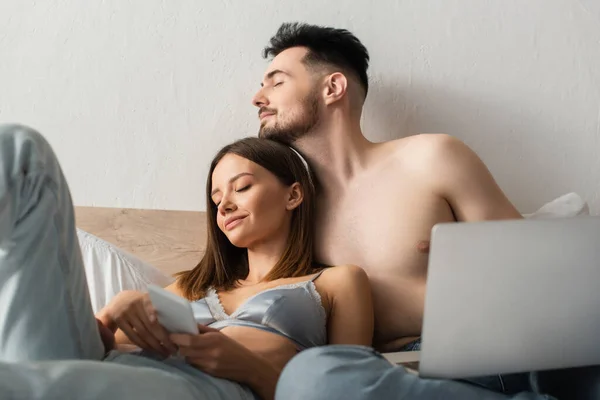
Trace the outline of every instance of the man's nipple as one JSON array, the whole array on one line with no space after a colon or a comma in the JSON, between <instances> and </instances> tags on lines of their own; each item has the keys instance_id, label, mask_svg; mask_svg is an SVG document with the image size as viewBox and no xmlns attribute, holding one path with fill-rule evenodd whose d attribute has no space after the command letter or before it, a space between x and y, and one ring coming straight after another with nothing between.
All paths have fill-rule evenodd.
<instances>
[{"instance_id":1,"label":"man's nipple","mask_svg":"<svg viewBox=\"0 0 600 400\"><path fill-rule=\"evenodd\" d=\"M424 254L428 254L430 249L430 241L426 240L423 240L418 242L417 247L418 252Z\"/></svg>"}]
</instances>

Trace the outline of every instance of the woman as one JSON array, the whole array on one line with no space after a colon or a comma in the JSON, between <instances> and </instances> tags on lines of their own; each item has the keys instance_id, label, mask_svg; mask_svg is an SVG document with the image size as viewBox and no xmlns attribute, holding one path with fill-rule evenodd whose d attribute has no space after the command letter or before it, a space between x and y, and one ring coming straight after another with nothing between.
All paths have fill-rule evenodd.
<instances>
[{"instance_id":1,"label":"woman","mask_svg":"<svg viewBox=\"0 0 600 400\"><path fill-rule=\"evenodd\" d=\"M169 334L159 324L146 294L128 291L119 294L96 316L110 351L110 332L116 332L117 344L133 343L143 350L127 354L112 349L105 357L98 357L98 335L91 326L89 298L82 290L80 258L73 257L68 279L62 279L58 297L74 301L58 312L75 309L76 317L63 315L65 322L91 334L73 335L73 331L54 327L49 339L59 336L59 347L69 351L51 350L36 343L26 357L12 356L13 361L72 358L99 359L127 365L119 367L119 376L136 375L135 395L140 396L146 390L150 399L169 386L169 395L193 398L273 398L279 372L299 350L328 343L371 345L373 318L369 284L365 274L359 267L343 266L321 269L312 260L312 231L314 191L310 176L299 155L286 146L262 139L246 138L223 148L212 161L207 187L208 234L206 253L196 269L180 274L169 290L191 300L200 331L199 335ZM75 254L73 240L72 207L64 179L49 147L41 137L26 128L12 127L0 135L9 146L0 146L4 159L16 159L3 152L11 150L28 155L21 162L44 166L45 176L50 175L64 201L58 208L64 224L58 224L58 240L51 241L46 252ZM92 398L90 391L78 378L80 371L94 372L98 367L89 362L64 373L63 389L68 391L85 390L87 398ZM19 365L25 372L12 375L12 379L26 379L39 385L34 374L57 375L47 363L44 368ZM36 270L31 254L35 244L27 242L17 254L24 261L21 269ZM43 307L30 300L23 305L43 319ZM48 280L32 287L32 279L21 283L26 293L48 285ZM34 228L14 223L10 234L22 233ZM104 375L96 379L105 379L110 374L105 367L100 369ZM112 399L126 392L113 392L117 387L112 385ZM3 359L8 347L0 345L0 355ZM11 377L1 382L10 391ZM15 165L14 170L32 170L23 165ZM34 206L29 215L45 212ZM186 359L166 357L177 352ZM21 175L13 174L10 179L19 180ZM27 199L19 199L18 204L28 204ZM0 269L7 264L0 257ZM0 188L15 186L12 181ZM33 192L36 199L45 197ZM60 247L65 236L67 245ZM74 350L73 343L82 344ZM12 344L25 345L14 340Z\"/></svg>"}]
</instances>

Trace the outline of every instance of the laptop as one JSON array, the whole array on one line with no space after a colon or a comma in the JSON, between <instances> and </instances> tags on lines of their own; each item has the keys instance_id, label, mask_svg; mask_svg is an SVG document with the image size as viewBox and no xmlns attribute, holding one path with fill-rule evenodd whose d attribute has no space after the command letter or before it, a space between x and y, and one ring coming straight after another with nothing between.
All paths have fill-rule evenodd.
<instances>
[{"instance_id":1,"label":"laptop","mask_svg":"<svg viewBox=\"0 0 600 400\"><path fill-rule=\"evenodd\" d=\"M437 224L432 231L422 336L421 354L394 354L406 362L419 361L418 372L420 377L456 379L506 373L514 373L600 364L600 217L566 218Z\"/></svg>"}]
</instances>

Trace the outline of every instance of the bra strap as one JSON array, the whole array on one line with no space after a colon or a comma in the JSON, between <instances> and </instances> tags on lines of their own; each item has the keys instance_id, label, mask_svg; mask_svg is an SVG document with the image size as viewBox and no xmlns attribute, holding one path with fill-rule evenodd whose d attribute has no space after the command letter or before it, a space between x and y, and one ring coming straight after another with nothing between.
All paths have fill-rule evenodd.
<instances>
[{"instance_id":1,"label":"bra strap","mask_svg":"<svg viewBox=\"0 0 600 400\"><path fill-rule=\"evenodd\" d=\"M326 270L324 269L323 269L317 273L314 277L309 280L312 282L313 282Z\"/></svg>"}]
</instances>

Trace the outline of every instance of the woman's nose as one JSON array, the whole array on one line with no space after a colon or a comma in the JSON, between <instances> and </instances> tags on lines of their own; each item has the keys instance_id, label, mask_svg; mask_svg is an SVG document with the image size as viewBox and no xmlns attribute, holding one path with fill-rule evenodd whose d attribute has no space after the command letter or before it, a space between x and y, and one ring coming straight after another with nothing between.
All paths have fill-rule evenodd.
<instances>
[{"instance_id":1,"label":"woman's nose","mask_svg":"<svg viewBox=\"0 0 600 400\"><path fill-rule=\"evenodd\" d=\"M238 208L234 205L236 204L230 200L228 196L222 199L219 205L219 211L222 215L226 215L226 214L234 211Z\"/></svg>"}]
</instances>

